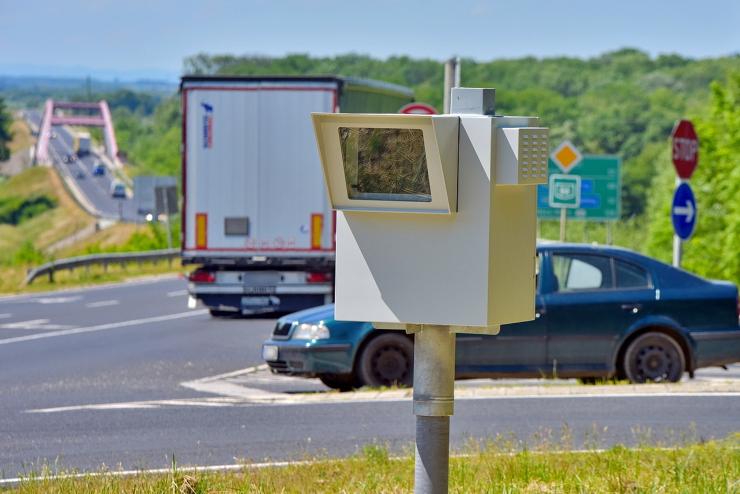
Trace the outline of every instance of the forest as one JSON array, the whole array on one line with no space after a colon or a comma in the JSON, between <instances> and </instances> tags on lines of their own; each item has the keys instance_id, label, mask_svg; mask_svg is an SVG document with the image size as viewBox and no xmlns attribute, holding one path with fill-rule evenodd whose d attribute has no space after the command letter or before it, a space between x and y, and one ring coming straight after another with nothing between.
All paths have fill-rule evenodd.
<instances>
[{"instance_id":1,"label":"forest","mask_svg":"<svg viewBox=\"0 0 740 494\"><path fill-rule=\"evenodd\" d=\"M677 119L692 118L700 135L700 164L691 182L698 200L699 218L697 230L684 249L685 268L706 276L740 281L740 168L737 156L740 150L740 55L695 60L670 53L653 57L637 49L627 48L584 59L567 57L502 59L489 61L461 60L461 82L464 87L496 87L497 113L536 115L551 129L551 146L569 138L583 153L616 154L623 159L622 218L615 226L615 243L639 250L664 260L670 260L672 231L668 212L676 174L670 162L670 132ZM184 60L183 72L189 74L246 75L340 75L380 80L412 87L418 100L441 108L443 96L443 64L436 60L397 56L382 60L355 53L324 58L298 54L276 57L197 54ZM140 103L133 92L112 102L119 141L134 173L179 175L180 105L178 95L162 98L155 107L143 95ZM568 240L605 242L603 224L569 224ZM557 226L543 222L541 235L552 238Z\"/></svg>"}]
</instances>

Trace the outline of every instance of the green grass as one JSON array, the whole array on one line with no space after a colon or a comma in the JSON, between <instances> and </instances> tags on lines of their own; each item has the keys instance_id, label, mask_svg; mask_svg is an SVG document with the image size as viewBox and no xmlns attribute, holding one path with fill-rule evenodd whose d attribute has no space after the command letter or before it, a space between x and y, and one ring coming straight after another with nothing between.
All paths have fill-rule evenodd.
<instances>
[{"instance_id":1,"label":"green grass","mask_svg":"<svg viewBox=\"0 0 740 494\"><path fill-rule=\"evenodd\" d=\"M183 274L188 270L182 267L179 260L174 260L171 264L166 261L162 261L155 263L133 263L123 266L119 264L111 264L105 269L101 266L92 266L88 268L78 268L73 271L59 271L54 273L54 282L50 282L46 276L37 278L31 285L23 286L23 281L26 275L26 266L1 266L2 275L0 279L0 293L22 293L48 291L68 288L90 286L105 283L121 282L141 277L166 274Z\"/></svg>"},{"instance_id":2,"label":"green grass","mask_svg":"<svg viewBox=\"0 0 740 494\"><path fill-rule=\"evenodd\" d=\"M569 451L545 442L538 448L525 450L516 441L494 440L482 446L475 442L468 447L467 454L453 457L450 466L450 493L739 493L740 486L740 434L725 440L667 448L644 446L633 449L619 446L606 450ZM413 490L413 456L409 454L393 459L384 447L369 445L355 456L345 459L320 459L279 467L255 467L246 462L240 470L224 472L199 471L177 468L175 461L167 474L139 474L127 476L103 475L56 479L43 475L23 481L17 488L17 492L32 494L110 493L335 493L405 493Z\"/></svg>"}]
</instances>

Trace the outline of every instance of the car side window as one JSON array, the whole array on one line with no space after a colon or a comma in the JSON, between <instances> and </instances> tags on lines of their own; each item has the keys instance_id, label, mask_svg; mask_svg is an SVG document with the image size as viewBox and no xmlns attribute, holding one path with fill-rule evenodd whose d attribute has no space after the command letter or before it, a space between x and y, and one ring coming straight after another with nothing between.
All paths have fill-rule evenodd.
<instances>
[{"instance_id":1,"label":"car side window","mask_svg":"<svg viewBox=\"0 0 740 494\"><path fill-rule=\"evenodd\" d=\"M614 259L615 265L615 270L616 284L617 288L643 288L650 287L650 280L647 271L640 267L633 264L622 261L618 259Z\"/></svg>"},{"instance_id":2,"label":"car side window","mask_svg":"<svg viewBox=\"0 0 740 494\"><path fill-rule=\"evenodd\" d=\"M605 289L613 288L612 272L610 258L597 255L567 254L554 254L552 257L553 271L557 281L557 291L563 291Z\"/></svg>"}]
</instances>

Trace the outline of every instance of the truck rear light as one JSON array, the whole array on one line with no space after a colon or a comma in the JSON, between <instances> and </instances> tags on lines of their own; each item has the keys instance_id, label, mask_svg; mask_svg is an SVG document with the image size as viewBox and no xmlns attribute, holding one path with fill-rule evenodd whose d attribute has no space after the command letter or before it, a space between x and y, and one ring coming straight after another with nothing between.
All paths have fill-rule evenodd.
<instances>
[{"instance_id":1,"label":"truck rear light","mask_svg":"<svg viewBox=\"0 0 740 494\"><path fill-rule=\"evenodd\" d=\"M188 278L190 282L201 283L213 283L216 281L216 277L213 272L202 269L198 269L191 273Z\"/></svg>"},{"instance_id":2,"label":"truck rear light","mask_svg":"<svg viewBox=\"0 0 740 494\"><path fill-rule=\"evenodd\" d=\"M207 213L197 213L195 216L195 243L197 249L207 249Z\"/></svg>"},{"instance_id":3,"label":"truck rear light","mask_svg":"<svg viewBox=\"0 0 740 494\"><path fill-rule=\"evenodd\" d=\"M321 245L323 226L323 214L311 214L311 249L316 250L321 249Z\"/></svg>"},{"instance_id":4,"label":"truck rear light","mask_svg":"<svg viewBox=\"0 0 740 494\"><path fill-rule=\"evenodd\" d=\"M323 272L310 272L306 274L306 283L326 283L331 281L332 277L331 273Z\"/></svg>"}]
</instances>

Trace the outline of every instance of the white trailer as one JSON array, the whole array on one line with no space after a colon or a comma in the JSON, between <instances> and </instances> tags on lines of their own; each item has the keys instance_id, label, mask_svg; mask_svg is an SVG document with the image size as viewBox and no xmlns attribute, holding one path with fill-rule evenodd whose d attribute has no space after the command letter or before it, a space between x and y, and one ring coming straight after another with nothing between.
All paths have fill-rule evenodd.
<instances>
[{"instance_id":1,"label":"white trailer","mask_svg":"<svg viewBox=\"0 0 740 494\"><path fill-rule=\"evenodd\" d=\"M336 77L215 77L185 76L181 83L183 121L182 188L184 197L182 211L182 263L199 266L189 275L189 292L192 298L201 300L214 315L293 311L332 302L333 291L335 215L330 207L324 184L311 121L311 112L379 112L392 113L413 100L413 93L407 88L383 83Z\"/></svg>"}]
</instances>

